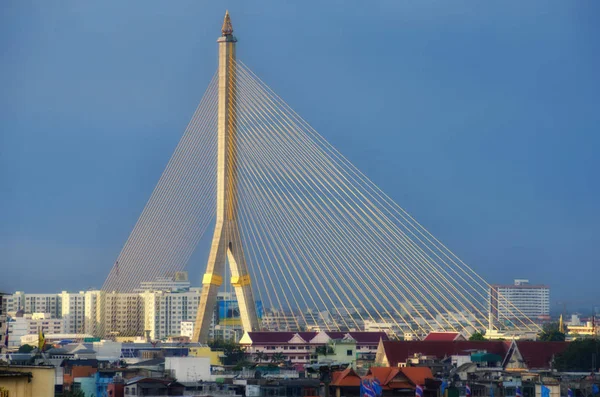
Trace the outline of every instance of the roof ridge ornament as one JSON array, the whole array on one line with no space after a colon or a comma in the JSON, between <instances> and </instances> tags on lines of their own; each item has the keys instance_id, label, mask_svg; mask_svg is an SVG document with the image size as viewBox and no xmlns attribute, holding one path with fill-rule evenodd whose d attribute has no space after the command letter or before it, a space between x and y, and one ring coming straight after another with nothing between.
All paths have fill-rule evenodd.
<instances>
[{"instance_id":1,"label":"roof ridge ornament","mask_svg":"<svg viewBox=\"0 0 600 397\"><path fill-rule=\"evenodd\" d=\"M224 36L228 36L232 35L233 31L233 28L231 22L230 16L228 10L227 10L225 15L224 20L222 27L222 35Z\"/></svg>"}]
</instances>

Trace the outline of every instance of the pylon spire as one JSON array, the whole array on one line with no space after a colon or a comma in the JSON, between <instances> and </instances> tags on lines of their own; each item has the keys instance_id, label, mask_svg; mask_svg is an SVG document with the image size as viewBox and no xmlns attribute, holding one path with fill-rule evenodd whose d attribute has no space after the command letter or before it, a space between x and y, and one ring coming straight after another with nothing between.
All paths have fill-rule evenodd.
<instances>
[{"instance_id":1,"label":"pylon spire","mask_svg":"<svg viewBox=\"0 0 600 397\"><path fill-rule=\"evenodd\" d=\"M233 27L232 26L230 16L228 10L227 10L225 15L224 20L222 27L222 34L223 36L227 36L232 35L233 31Z\"/></svg>"}]
</instances>

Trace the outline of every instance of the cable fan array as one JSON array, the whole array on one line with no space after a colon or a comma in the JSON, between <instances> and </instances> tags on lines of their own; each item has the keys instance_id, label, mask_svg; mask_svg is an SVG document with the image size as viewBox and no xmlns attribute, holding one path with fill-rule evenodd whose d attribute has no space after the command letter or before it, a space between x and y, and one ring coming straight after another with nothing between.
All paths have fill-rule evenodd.
<instances>
[{"instance_id":1,"label":"cable fan array","mask_svg":"<svg viewBox=\"0 0 600 397\"><path fill-rule=\"evenodd\" d=\"M235 66L236 93L234 102L236 130L234 166L238 177L237 201L239 229L255 295L274 322L274 329L287 329L283 318L292 318L294 328L301 329L313 326L332 331L363 329L368 322L391 323L399 330L421 334L434 330L471 331L488 328L490 305L498 307L495 325L511 321L515 327L534 331L538 327L507 300L490 294L490 285L455 255L357 169L297 114L244 64L239 60ZM183 136L102 288L107 294L122 293L133 299L141 283L184 269L215 214L217 137L217 80L214 76ZM106 332L115 332L116 323L106 327Z\"/></svg>"},{"instance_id":2,"label":"cable fan array","mask_svg":"<svg viewBox=\"0 0 600 397\"><path fill-rule=\"evenodd\" d=\"M397 328L421 334L434 329L465 331L488 328L489 285L368 179L300 117L244 64L238 60L236 69L237 89L236 107L238 164L240 228L249 269L254 278L253 288L264 305L279 313L292 312L298 328L314 325L330 330L362 329L367 321L393 323ZM499 314L527 329L533 330L537 327L504 299Z\"/></svg>"}]
</instances>

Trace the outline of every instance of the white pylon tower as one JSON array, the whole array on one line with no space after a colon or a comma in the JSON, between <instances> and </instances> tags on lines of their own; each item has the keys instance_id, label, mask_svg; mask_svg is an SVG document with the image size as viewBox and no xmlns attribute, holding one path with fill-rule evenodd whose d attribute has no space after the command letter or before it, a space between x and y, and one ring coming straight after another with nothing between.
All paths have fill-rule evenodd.
<instances>
[{"instance_id":1,"label":"white pylon tower","mask_svg":"<svg viewBox=\"0 0 600 397\"><path fill-rule=\"evenodd\" d=\"M230 267L231 283L235 291L239 307L242 324L245 332L258 330L259 326L255 302L253 296L250 277L243 252L237 215L238 209L237 169L236 92L236 39L233 35L233 30L228 12L226 12L222 28L222 36L218 39L219 51L218 80L218 149L217 172L217 196L216 223L206 271L202 282L203 286L195 324L193 341L207 343L218 291L223 282L223 275L227 261Z\"/></svg>"}]
</instances>

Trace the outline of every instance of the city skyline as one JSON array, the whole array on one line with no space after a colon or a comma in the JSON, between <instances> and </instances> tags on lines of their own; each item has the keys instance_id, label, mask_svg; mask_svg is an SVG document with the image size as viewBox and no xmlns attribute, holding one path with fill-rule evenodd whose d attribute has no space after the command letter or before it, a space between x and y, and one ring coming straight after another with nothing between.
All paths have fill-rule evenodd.
<instances>
[{"instance_id":1,"label":"city skyline","mask_svg":"<svg viewBox=\"0 0 600 397\"><path fill-rule=\"evenodd\" d=\"M586 273L598 266L593 252L598 216L595 205L600 194L592 179L599 162L592 149L598 138L592 134L599 117L591 112L599 99L598 80L590 80L599 57L591 51L592 24L578 7L571 8L571 25L560 16L563 9L518 9L526 13L515 15L484 6L473 11L438 9L428 18L420 7L382 5L370 15L325 12L341 30L335 31L324 16L312 16L311 34L304 36L292 15L308 10L291 10L281 5L263 13L251 13L235 3L229 8L244 46L238 56L256 69L345 155L492 285L523 277L552 286L553 300L598 298ZM110 5L105 11L78 4L63 10L50 9L35 27L24 19L32 11L15 4L6 17L8 61L1 66L8 90L2 95L6 151L2 166L7 187L0 261L7 270L0 287L4 291L82 290L92 285L100 287L181 135L185 125L216 66L214 39L219 30L220 6L209 11L155 8L136 14L135 26L123 23L136 9L132 7L115 19ZM477 17L487 17L482 38L456 44L466 33L456 27L457 20L477 24ZM299 57L302 66L260 47L267 41L285 40L274 32L288 32L287 57ZM188 267L193 285L199 285L208 246L202 242ZM382 64L399 68L401 76L389 75L389 83L381 84L382 75L370 71ZM517 34L500 25L510 21L530 35L520 43L513 42ZM518 24L531 15L538 16L537 30ZM104 57L81 44L90 39L104 52ZM382 51L386 40L399 44L391 54ZM474 55L473 49L488 50L489 61ZM553 48L542 33L562 38ZM567 260L577 263L581 274L573 272ZM168 56L152 58L157 47ZM207 24L192 24L193 14ZM328 46L321 42L328 35L333 37ZM563 284L570 278L578 290ZM552 81L555 98L546 90ZM50 29L63 18L60 29ZM146 36L157 41L145 44Z\"/></svg>"}]
</instances>

